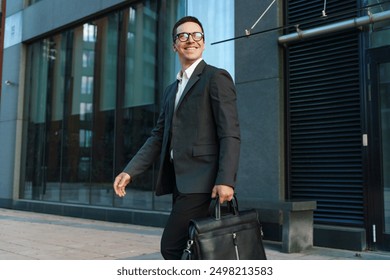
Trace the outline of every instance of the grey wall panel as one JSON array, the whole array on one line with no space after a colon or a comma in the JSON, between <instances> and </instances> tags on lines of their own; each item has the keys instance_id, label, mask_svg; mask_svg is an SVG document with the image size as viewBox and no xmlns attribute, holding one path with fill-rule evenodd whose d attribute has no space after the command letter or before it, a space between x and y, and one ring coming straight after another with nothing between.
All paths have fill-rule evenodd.
<instances>
[{"instance_id":1,"label":"grey wall panel","mask_svg":"<svg viewBox=\"0 0 390 280\"><path fill-rule=\"evenodd\" d=\"M0 105L0 147L2 147L0 150L0 198L12 198L13 190L15 155L16 144L19 140L20 135L17 135L16 131L18 115L18 106L20 90L20 81L19 77L20 71L21 45L17 44L4 50L3 64L2 91ZM6 80L11 81L10 85L5 84Z\"/></svg>"},{"instance_id":2,"label":"grey wall panel","mask_svg":"<svg viewBox=\"0 0 390 280\"><path fill-rule=\"evenodd\" d=\"M256 198L260 200L277 200L284 197L284 134L283 125L284 121L283 112L283 81L281 76L280 55L281 51L277 43L278 32L274 31L235 40L235 79L237 88L239 113L242 137L242 146L239 173L238 188L239 197ZM241 36L245 34L245 29L249 29L259 17L269 4L262 1L245 1L246 6L236 2L235 18L241 20L236 22L236 36ZM278 8L274 5L251 32L255 32L276 27L278 19Z\"/></svg>"},{"instance_id":3,"label":"grey wall panel","mask_svg":"<svg viewBox=\"0 0 390 280\"><path fill-rule=\"evenodd\" d=\"M0 116L0 121L4 121L15 120L17 115L17 106L19 90L19 83L20 59L21 45L19 44L8 48L4 50L3 63L2 89L1 100L0 109L1 107ZM11 84L5 83L5 81L9 81Z\"/></svg>"},{"instance_id":4,"label":"grey wall panel","mask_svg":"<svg viewBox=\"0 0 390 280\"><path fill-rule=\"evenodd\" d=\"M93 0L95 1L79 0L43 0L25 9L23 16L23 41L27 41L53 31L74 23L83 19L102 12L107 9L118 5L132 2L133 1L119 0Z\"/></svg>"},{"instance_id":5,"label":"grey wall panel","mask_svg":"<svg viewBox=\"0 0 390 280\"><path fill-rule=\"evenodd\" d=\"M6 147L1 149L0 150L0 198L12 198L13 190L14 161L14 157L16 137L16 120L9 120L7 121L0 121L0 147Z\"/></svg>"},{"instance_id":6,"label":"grey wall panel","mask_svg":"<svg viewBox=\"0 0 390 280\"><path fill-rule=\"evenodd\" d=\"M280 120L280 101L278 97L279 87L280 80L276 79L272 79L237 85L239 113L241 129L241 139L242 143L239 173L239 190L240 196L269 200L278 199L282 191L280 190L282 174L281 143Z\"/></svg>"},{"instance_id":7,"label":"grey wall panel","mask_svg":"<svg viewBox=\"0 0 390 280\"><path fill-rule=\"evenodd\" d=\"M236 82L240 83L262 79L274 78L280 75L279 55L280 51L277 40L279 35L281 35L278 31L268 32L260 34L254 34L254 33L274 28L278 26L278 15L279 11L275 3L252 30L252 35L236 40L235 46L236 48ZM249 0L251 1L245 1L245 5L236 2L235 11L235 36L241 36L245 35L245 30L250 29L255 22L266 9L270 3L263 1Z\"/></svg>"},{"instance_id":8,"label":"grey wall panel","mask_svg":"<svg viewBox=\"0 0 390 280\"><path fill-rule=\"evenodd\" d=\"M11 15L23 9L23 4L25 0L7 0L6 3L6 16Z\"/></svg>"}]
</instances>

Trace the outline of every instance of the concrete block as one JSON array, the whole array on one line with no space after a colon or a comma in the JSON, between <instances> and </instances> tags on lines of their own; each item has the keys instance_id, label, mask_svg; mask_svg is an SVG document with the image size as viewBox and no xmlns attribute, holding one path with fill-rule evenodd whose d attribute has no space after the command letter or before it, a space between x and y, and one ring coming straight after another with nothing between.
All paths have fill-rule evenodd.
<instances>
[{"instance_id":1,"label":"concrete block","mask_svg":"<svg viewBox=\"0 0 390 280\"><path fill-rule=\"evenodd\" d=\"M304 211L297 211L293 212L287 211L283 211L283 221L282 246L282 250L287 253L293 253L300 252L309 248L313 247L313 210L308 210Z\"/></svg>"}]
</instances>

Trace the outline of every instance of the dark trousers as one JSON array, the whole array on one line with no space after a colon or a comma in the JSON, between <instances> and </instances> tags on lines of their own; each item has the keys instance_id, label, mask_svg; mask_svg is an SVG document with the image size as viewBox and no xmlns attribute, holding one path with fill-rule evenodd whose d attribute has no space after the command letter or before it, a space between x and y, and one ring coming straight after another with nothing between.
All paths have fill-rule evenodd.
<instances>
[{"instance_id":1,"label":"dark trousers","mask_svg":"<svg viewBox=\"0 0 390 280\"><path fill-rule=\"evenodd\" d=\"M176 260L180 259L186 246L189 236L188 231L188 227L190 219L205 217L209 216L209 208L211 200L211 194L185 194L179 193L176 186L173 195L173 203L172 210L164 230L161 240L161 253L165 260Z\"/></svg>"}]
</instances>

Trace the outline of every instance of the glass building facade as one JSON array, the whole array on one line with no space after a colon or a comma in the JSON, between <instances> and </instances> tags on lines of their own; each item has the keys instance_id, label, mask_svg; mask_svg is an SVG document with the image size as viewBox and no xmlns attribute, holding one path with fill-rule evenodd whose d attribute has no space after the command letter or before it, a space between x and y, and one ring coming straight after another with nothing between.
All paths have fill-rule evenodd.
<instances>
[{"instance_id":1,"label":"glass building facade","mask_svg":"<svg viewBox=\"0 0 390 280\"><path fill-rule=\"evenodd\" d=\"M150 134L159 112L159 101L165 86L174 81L179 64L172 50L171 28L178 18L187 14L197 15L203 24L210 48L206 52L205 61L234 71L234 47L221 46L227 51L217 57L219 47L211 47L211 42L233 35L233 1L203 1L202 10L197 9L200 1L166 1L166 7L160 7L160 1L146 0L112 12L96 19L85 22L29 44L27 48L26 92L26 112L29 122L25 130L25 170L20 195L22 199L111 207L118 207L155 210L170 210L170 197L155 197L153 193L156 165L135 179L126 198L118 198L113 194L112 181L135 154ZM224 10L217 19L202 14L206 4L208 13ZM158 12L162 8L168 12L163 15Z\"/></svg>"}]
</instances>

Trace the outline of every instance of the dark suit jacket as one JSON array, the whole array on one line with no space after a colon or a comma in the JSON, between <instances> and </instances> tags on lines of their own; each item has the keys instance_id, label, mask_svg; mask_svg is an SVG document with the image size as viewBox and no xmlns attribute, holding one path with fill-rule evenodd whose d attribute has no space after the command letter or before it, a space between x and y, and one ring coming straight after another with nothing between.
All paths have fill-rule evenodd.
<instances>
[{"instance_id":1,"label":"dark suit jacket","mask_svg":"<svg viewBox=\"0 0 390 280\"><path fill-rule=\"evenodd\" d=\"M240 133L236 103L236 91L231 77L226 70L216 68L201 61L194 71L183 93L175 110L174 104L177 87L177 82L168 86L164 93L159 117L157 123L150 136L142 147L129 163L123 171L134 177L145 171L160 156L160 164L156 187L156 195L172 193L176 178L177 189L182 193L210 193L214 185L221 184L235 187L238 167L240 146ZM174 175L172 165L169 161L170 147L173 148L174 162Z\"/></svg>"}]
</instances>

